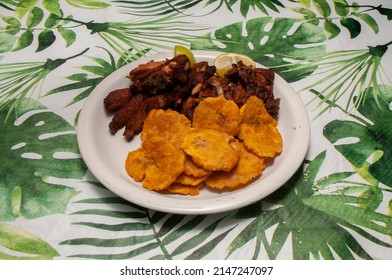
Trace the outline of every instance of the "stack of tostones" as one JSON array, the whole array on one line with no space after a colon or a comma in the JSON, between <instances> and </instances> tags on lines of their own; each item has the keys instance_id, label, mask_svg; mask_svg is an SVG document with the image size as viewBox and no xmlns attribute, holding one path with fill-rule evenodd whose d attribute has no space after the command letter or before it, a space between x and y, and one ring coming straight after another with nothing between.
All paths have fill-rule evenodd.
<instances>
[{"instance_id":1,"label":"stack of tostones","mask_svg":"<svg viewBox=\"0 0 392 280\"><path fill-rule=\"evenodd\" d=\"M145 121L141 135L142 147L134 151L129 152L125 164L127 173L137 182L141 182L145 188L155 191L187 195L198 195L201 187L205 185L216 190L241 188L259 176L265 167L265 159L274 157L282 151L282 139L277 127L277 121L267 113L263 101L255 96L250 97L241 109L233 102L222 96L205 98L195 109L192 123L183 115L173 110L167 110L159 109L151 111Z\"/></svg>"}]
</instances>

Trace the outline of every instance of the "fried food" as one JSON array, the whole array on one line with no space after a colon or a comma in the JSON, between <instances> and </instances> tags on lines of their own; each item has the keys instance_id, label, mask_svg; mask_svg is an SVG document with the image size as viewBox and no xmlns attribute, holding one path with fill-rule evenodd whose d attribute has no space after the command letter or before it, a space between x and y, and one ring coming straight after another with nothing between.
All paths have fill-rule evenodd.
<instances>
[{"instance_id":1,"label":"fried food","mask_svg":"<svg viewBox=\"0 0 392 280\"><path fill-rule=\"evenodd\" d=\"M276 120L270 116L266 109L262 100L255 96L252 96L247 99L246 103L242 106L240 110L241 118L241 122L244 123L254 126L259 126L263 124L272 124L273 126L277 126L277 123L278 124Z\"/></svg>"},{"instance_id":2,"label":"fried food","mask_svg":"<svg viewBox=\"0 0 392 280\"><path fill-rule=\"evenodd\" d=\"M185 185L178 183L173 183L165 190L169 192L169 193L176 194L189 195L194 196L199 195L199 192L200 186L195 186Z\"/></svg>"},{"instance_id":3,"label":"fried food","mask_svg":"<svg viewBox=\"0 0 392 280\"><path fill-rule=\"evenodd\" d=\"M231 170L238 161L239 157L239 152L229 143L236 140L232 137L222 132L210 129L192 129L184 138L181 147L192 159L194 163L206 170L211 171L215 171L220 170L227 171Z\"/></svg>"},{"instance_id":4,"label":"fried food","mask_svg":"<svg viewBox=\"0 0 392 280\"><path fill-rule=\"evenodd\" d=\"M227 133L229 135L233 136L237 134L239 130L239 125L241 121L240 109L235 102L231 100L227 100L223 95L216 97L212 97L206 98L202 101L199 104L196 108L193 115L193 120L192 124L194 128L200 128L198 129L208 128Z\"/></svg>"},{"instance_id":5,"label":"fried food","mask_svg":"<svg viewBox=\"0 0 392 280\"><path fill-rule=\"evenodd\" d=\"M104 104L105 108L109 111L115 111L119 109L127 103L130 99L132 95L129 87L126 88L118 89L117 89L110 92L104 99Z\"/></svg>"},{"instance_id":6,"label":"fried food","mask_svg":"<svg viewBox=\"0 0 392 280\"><path fill-rule=\"evenodd\" d=\"M159 110L153 109L148 115L144 122L143 129L141 135L141 141L148 141L150 138L159 136L175 145L179 147L181 143L183 138L191 127L191 122L183 115L176 111L169 109L168 110L158 109Z\"/></svg>"},{"instance_id":7,"label":"fried food","mask_svg":"<svg viewBox=\"0 0 392 280\"><path fill-rule=\"evenodd\" d=\"M175 181L178 175L182 173L184 169L185 155L183 151L168 141L164 141L159 137L154 137L142 143L145 150L145 156L153 162L147 165L145 171L145 177L141 184L145 187L150 190L160 191L165 189Z\"/></svg>"},{"instance_id":8,"label":"fried food","mask_svg":"<svg viewBox=\"0 0 392 280\"><path fill-rule=\"evenodd\" d=\"M198 185L207 179L210 174L204 175L205 176L196 177L189 175L184 174L186 173L182 173L176 178L175 183L179 183L185 185L195 186Z\"/></svg>"},{"instance_id":9,"label":"fried food","mask_svg":"<svg viewBox=\"0 0 392 280\"><path fill-rule=\"evenodd\" d=\"M277 128L277 121L269 115L264 105L263 101L255 96L251 96L240 110L241 116L241 120L240 129L238 134L238 138L244 141L245 146L253 153L261 157L274 157L282 151L282 146L283 142L279 131Z\"/></svg>"},{"instance_id":10,"label":"fried food","mask_svg":"<svg viewBox=\"0 0 392 280\"><path fill-rule=\"evenodd\" d=\"M282 151L282 139L280 134L277 128L270 124L266 124L256 128L253 126L246 124L242 124L240 128L239 138L244 140L244 143L247 148L255 154L261 157L267 157L271 158L274 157Z\"/></svg>"},{"instance_id":11,"label":"fried food","mask_svg":"<svg viewBox=\"0 0 392 280\"><path fill-rule=\"evenodd\" d=\"M243 144L237 141L238 148L240 152L238 164L231 171L227 172L220 171L212 173L211 175L207 177L205 181L206 185L212 188L216 189L231 188L235 188L243 186L250 181L260 175L263 169L265 168L264 159L258 156L247 150Z\"/></svg>"},{"instance_id":12,"label":"fried food","mask_svg":"<svg viewBox=\"0 0 392 280\"><path fill-rule=\"evenodd\" d=\"M135 181L140 182L145 178L145 172L147 165L152 164L151 160L146 157L145 153L145 149L141 146L139 149L129 152L126 159L125 166L128 175L132 177Z\"/></svg>"},{"instance_id":13,"label":"fried food","mask_svg":"<svg viewBox=\"0 0 392 280\"><path fill-rule=\"evenodd\" d=\"M277 122L280 100L272 95L274 72L270 70L250 67L239 61L222 77L216 76L216 66L208 66L208 62L198 62L191 66L188 57L181 55L159 62L151 61L134 69L127 77L133 82L129 89L114 90L105 98L104 103L107 110L114 113L112 121L109 125L112 135L125 126L124 137L131 141L135 135L141 132L142 145L139 149L129 152L125 161L126 173L149 190L165 193L188 195L198 195L201 187L206 186L217 190L242 188L259 176L265 168L265 159L274 157L282 151L282 137L277 127Z\"/></svg>"},{"instance_id":14,"label":"fried food","mask_svg":"<svg viewBox=\"0 0 392 280\"><path fill-rule=\"evenodd\" d=\"M201 177L207 175L208 175L212 172L206 170L195 164L189 155L186 155L185 162L184 170L184 174L195 177Z\"/></svg>"}]
</instances>

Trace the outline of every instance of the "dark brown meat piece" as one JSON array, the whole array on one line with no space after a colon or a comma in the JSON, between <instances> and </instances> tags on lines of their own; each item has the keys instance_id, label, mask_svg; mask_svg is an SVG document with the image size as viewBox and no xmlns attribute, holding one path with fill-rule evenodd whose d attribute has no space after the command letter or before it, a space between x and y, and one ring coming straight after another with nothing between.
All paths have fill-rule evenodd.
<instances>
[{"instance_id":1,"label":"dark brown meat piece","mask_svg":"<svg viewBox=\"0 0 392 280\"><path fill-rule=\"evenodd\" d=\"M124 137L125 135L126 140L131 141L134 137L136 135L141 132L143 127L144 121L147 117L149 112L153 109L165 109L171 107L180 99L181 92L175 91L167 94L163 94L149 97L143 97L143 99L138 100L139 103L134 105L135 106L130 106L130 111L127 113L129 117L125 126Z\"/></svg>"},{"instance_id":2,"label":"dark brown meat piece","mask_svg":"<svg viewBox=\"0 0 392 280\"><path fill-rule=\"evenodd\" d=\"M124 137L129 141L142 130L144 121L152 109L176 109L192 121L194 110L203 99L217 96L223 93L226 98L233 100L240 108L251 95L255 95L263 100L268 111L275 119L278 115L280 100L273 95L273 86L275 74L272 70L258 68L253 69L240 62L227 72L223 79L216 75L216 67L208 65L206 61L197 63L191 67L188 58L182 54L172 59L158 62L152 61L142 65L131 71L128 77L132 82L129 88L114 90L104 99L105 108L109 111L116 111L109 125L110 132L114 134L125 126Z\"/></svg>"},{"instance_id":3,"label":"dark brown meat piece","mask_svg":"<svg viewBox=\"0 0 392 280\"><path fill-rule=\"evenodd\" d=\"M216 70L216 66L209 66L208 62L204 61L195 64L192 69L189 75L189 81L188 81L190 89L191 89L190 96L185 99L181 105L181 113L185 115L188 119L192 120L194 110L197 106L204 98L218 96L219 92L220 84L220 78L215 75Z\"/></svg>"},{"instance_id":4,"label":"dark brown meat piece","mask_svg":"<svg viewBox=\"0 0 392 280\"><path fill-rule=\"evenodd\" d=\"M164 92L168 92L170 88L179 84L187 84L189 73L191 68L189 59L184 55L178 55L172 59L160 62L151 61L145 64L143 64L131 71L128 77L132 82L137 91L140 91L150 95L162 94Z\"/></svg>"},{"instance_id":5,"label":"dark brown meat piece","mask_svg":"<svg viewBox=\"0 0 392 280\"><path fill-rule=\"evenodd\" d=\"M263 100L265 104L266 108L270 115L276 119L278 114L280 101L279 98L274 99L273 88L275 73L273 70L259 68L253 69L245 65L239 61L238 65L234 65L226 74L224 79L222 81L222 88L226 98L232 100L240 107L242 107L250 96L254 95Z\"/></svg>"},{"instance_id":6,"label":"dark brown meat piece","mask_svg":"<svg viewBox=\"0 0 392 280\"><path fill-rule=\"evenodd\" d=\"M127 103L131 98L131 92L129 86L128 88L118 89L115 90L109 93L104 99L104 104L105 108L109 111L115 111L119 109Z\"/></svg>"},{"instance_id":7,"label":"dark brown meat piece","mask_svg":"<svg viewBox=\"0 0 392 280\"><path fill-rule=\"evenodd\" d=\"M194 111L198 104L204 99L208 97L215 97L219 95L220 85L220 78L217 76L213 76L207 80L202 83L198 84L193 90L197 89L197 92L192 92L192 95L187 98L182 104L181 109L181 113L185 115L188 119L192 120Z\"/></svg>"},{"instance_id":8,"label":"dark brown meat piece","mask_svg":"<svg viewBox=\"0 0 392 280\"><path fill-rule=\"evenodd\" d=\"M139 93L140 94L132 95L130 99L130 100L115 113L113 117L111 122L109 124L109 128L111 133L114 134L119 130L125 126L130 118L132 117L132 112L136 111L140 106L141 105L144 98L143 94Z\"/></svg>"}]
</instances>

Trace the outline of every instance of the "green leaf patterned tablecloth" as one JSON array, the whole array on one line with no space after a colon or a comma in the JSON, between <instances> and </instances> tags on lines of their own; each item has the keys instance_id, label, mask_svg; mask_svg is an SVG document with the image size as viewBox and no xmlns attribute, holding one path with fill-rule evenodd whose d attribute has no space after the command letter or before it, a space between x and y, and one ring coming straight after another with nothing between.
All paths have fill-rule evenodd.
<instances>
[{"instance_id":1,"label":"green leaf patterned tablecloth","mask_svg":"<svg viewBox=\"0 0 392 280\"><path fill-rule=\"evenodd\" d=\"M67 0L1 0L0 8L0 259L392 259L392 2L388 0L367 1L337 0L214 0L165 1ZM218 214L189 216L161 213L134 205L116 196L99 183L89 171L80 156L76 139L76 125L79 113L87 97L103 79L120 67L141 57L172 51L175 45L182 45L194 50L214 50L246 54L259 63L273 69L290 83L306 106L311 123L310 147L302 166L288 182L273 194L258 202L240 209Z\"/></svg>"}]
</instances>

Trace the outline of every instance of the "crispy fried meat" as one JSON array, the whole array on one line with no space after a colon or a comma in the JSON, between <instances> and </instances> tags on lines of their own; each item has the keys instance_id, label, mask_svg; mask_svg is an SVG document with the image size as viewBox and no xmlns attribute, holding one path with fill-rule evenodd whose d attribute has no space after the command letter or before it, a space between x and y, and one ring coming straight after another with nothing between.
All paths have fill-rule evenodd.
<instances>
[{"instance_id":1,"label":"crispy fried meat","mask_svg":"<svg viewBox=\"0 0 392 280\"><path fill-rule=\"evenodd\" d=\"M115 90L111 92L106 96L104 100L104 104L105 108L109 111L115 111L119 109L123 106L131 99L131 94L129 86L128 88L118 89Z\"/></svg>"},{"instance_id":2,"label":"crispy fried meat","mask_svg":"<svg viewBox=\"0 0 392 280\"><path fill-rule=\"evenodd\" d=\"M250 96L254 95L263 100L269 114L275 118L277 118L280 102L279 98L274 99L273 87L275 72L272 70L260 68L253 69L245 65L239 61L238 65L234 65L226 74L224 79L222 81L222 87L225 97L232 100L240 107L242 107Z\"/></svg>"},{"instance_id":3,"label":"crispy fried meat","mask_svg":"<svg viewBox=\"0 0 392 280\"><path fill-rule=\"evenodd\" d=\"M138 94L132 95L130 99L117 111L115 113L113 117L111 122L109 124L110 133L115 134L129 122L129 119L134 118L135 113L133 113L139 111L142 103L143 105L144 95L140 93Z\"/></svg>"},{"instance_id":4,"label":"crispy fried meat","mask_svg":"<svg viewBox=\"0 0 392 280\"><path fill-rule=\"evenodd\" d=\"M159 62L151 61L138 67L131 71L127 77L133 82L133 85L137 91L144 92L151 95L156 95L164 92L168 92L169 89L179 84L187 84L189 73L191 68L189 60L185 55L178 55L171 59L163 62Z\"/></svg>"},{"instance_id":5,"label":"crispy fried meat","mask_svg":"<svg viewBox=\"0 0 392 280\"><path fill-rule=\"evenodd\" d=\"M181 113L185 115L188 119L192 120L194 110L197 106L204 98L218 96L220 87L220 79L218 76L214 75L216 71L216 67L208 65L208 62L204 61L197 63L193 66L189 76L189 83L191 90L190 95L184 101L181 106Z\"/></svg>"},{"instance_id":6,"label":"crispy fried meat","mask_svg":"<svg viewBox=\"0 0 392 280\"><path fill-rule=\"evenodd\" d=\"M151 109L166 109L170 108L178 111L185 115L188 119L192 120L194 111L198 104L205 98L218 96L223 93L226 98L235 102L241 108L250 96L254 95L263 100L266 108L270 115L277 119L280 100L273 95L273 85L275 73L271 70L258 68L253 69L240 62L227 72L223 79L215 74L216 70L215 66L211 66L205 61L196 63L191 68L189 60L185 55L179 55L164 61L153 61L140 65L129 73L128 77L132 82L129 88L114 90L108 94L104 101L105 108L110 112L115 112L109 126L110 132L114 134L125 126L124 136L129 141L142 130L144 121Z\"/></svg>"}]
</instances>

